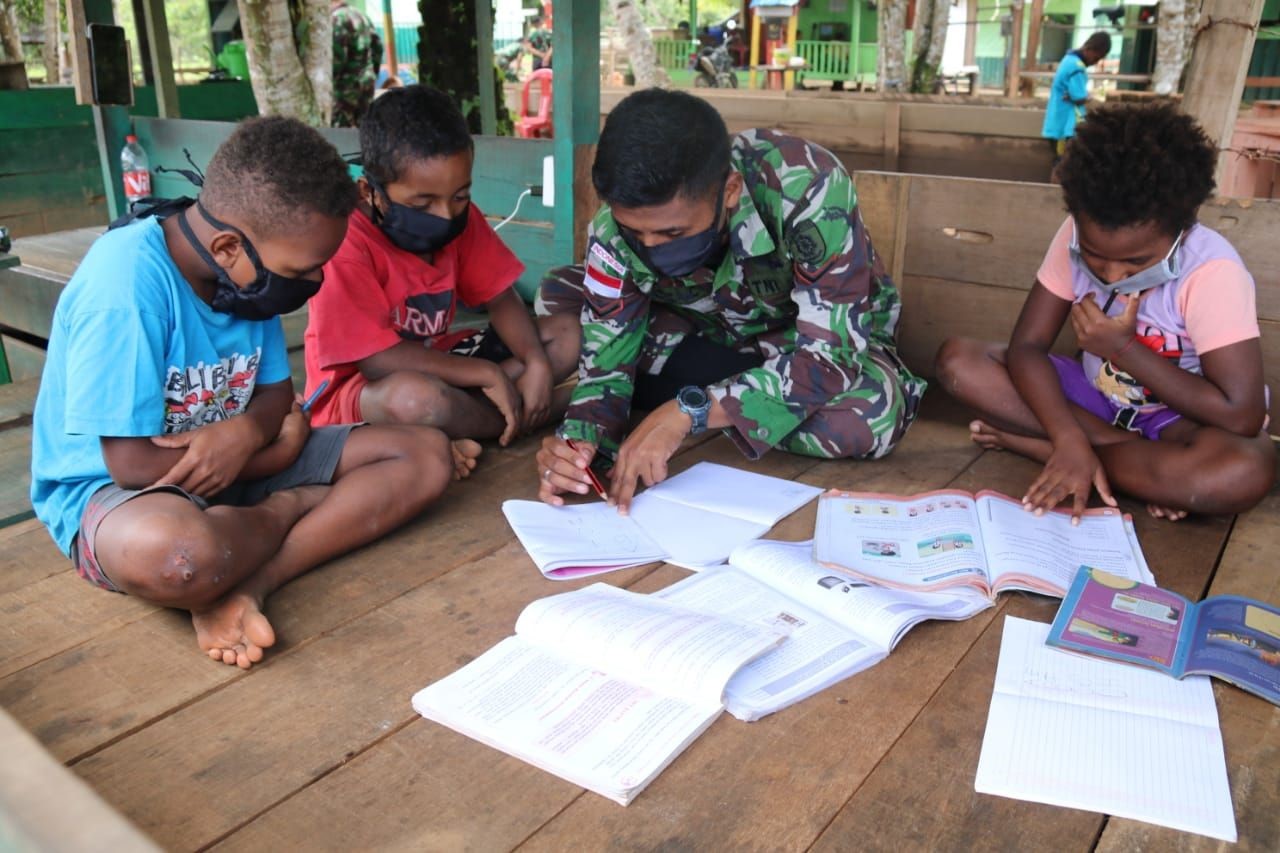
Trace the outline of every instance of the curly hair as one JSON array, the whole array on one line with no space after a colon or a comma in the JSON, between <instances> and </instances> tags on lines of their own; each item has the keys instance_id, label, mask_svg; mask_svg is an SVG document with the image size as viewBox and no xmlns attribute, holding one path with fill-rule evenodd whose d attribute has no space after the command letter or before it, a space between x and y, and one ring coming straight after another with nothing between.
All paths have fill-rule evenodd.
<instances>
[{"instance_id":1,"label":"curly hair","mask_svg":"<svg viewBox=\"0 0 1280 853\"><path fill-rule=\"evenodd\" d=\"M304 227L312 213L335 218L347 218L359 198L346 164L333 146L314 129L295 119L276 116L243 120L217 150L208 165L200 195L201 201L215 216L228 217L246 225L257 237L268 238Z\"/></svg>"},{"instance_id":2,"label":"curly hair","mask_svg":"<svg viewBox=\"0 0 1280 853\"><path fill-rule=\"evenodd\" d=\"M1107 229L1153 222L1171 236L1195 224L1198 207L1213 193L1216 148L1196 121L1168 101L1145 104L1117 104L1093 108L1077 127L1057 171L1067 209L1074 216L1082 216Z\"/></svg>"},{"instance_id":3,"label":"curly hair","mask_svg":"<svg viewBox=\"0 0 1280 853\"><path fill-rule=\"evenodd\" d=\"M629 94L609 113L598 141L592 172L593 185L601 199L612 206L645 207L664 204L679 195L698 200L722 185L730 169L730 138L722 117L709 102L685 92L652 88Z\"/></svg>"},{"instance_id":4,"label":"curly hair","mask_svg":"<svg viewBox=\"0 0 1280 853\"><path fill-rule=\"evenodd\" d=\"M384 186L397 180L407 161L445 157L472 150L473 142L468 125L459 108L450 95L430 87L416 84L384 92L375 100L361 121L359 132L363 168L365 173Z\"/></svg>"}]
</instances>

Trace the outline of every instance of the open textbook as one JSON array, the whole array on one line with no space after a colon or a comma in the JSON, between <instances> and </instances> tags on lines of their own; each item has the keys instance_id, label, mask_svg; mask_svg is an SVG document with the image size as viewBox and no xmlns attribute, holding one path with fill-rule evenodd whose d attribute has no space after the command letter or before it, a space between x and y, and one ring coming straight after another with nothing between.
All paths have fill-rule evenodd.
<instances>
[{"instance_id":1,"label":"open textbook","mask_svg":"<svg viewBox=\"0 0 1280 853\"><path fill-rule=\"evenodd\" d=\"M720 715L724 688L737 669L784 640L781 632L700 612L670 601L596 584L584 589L535 601L526 607L517 621L515 633L458 671L419 691L412 699L413 708L423 716L625 805Z\"/></svg>"},{"instance_id":2,"label":"open textbook","mask_svg":"<svg viewBox=\"0 0 1280 853\"><path fill-rule=\"evenodd\" d=\"M819 562L875 584L904 589L932 591L969 586L990 597L1005 590L1018 589L1059 597L1064 595L1081 564L1096 566L1131 580L1154 583L1129 518L1110 508L1087 510L1076 527L1067 511L1057 510L1038 516L1024 510L1020 502L996 492L934 491L906 497L832 490L823 494L819 502L815 540L815 557Z\"/></svg>"},{"instance_id":3,"label":"open textbook","mask_svg":"<svg viewBox=\"0 0 1280 853\"><path fill-rule=\"evenodd\" d=\"M1280 610L1257 601L1235 596L1213 596L1197 604L1173 592L1128 580L1082 565L1054 621L1047 642L1051 645L1150 667L1178 678L1195 673L1218 677L1280 705Z\"/></svg>"},{"instance_id":4,"label":"open textbook","mask_svg":"<svg viewBox=\"0 0 1280 853\"><path fill-rule=\"evenodd\" d=\"M725 689L724 704L732 714L742 720L753 721L797 702L883 660L909 628L927 619L963 620L993 605L986 597L970 589L940 593L913 592L865 585L824 568L812 560L812 543L763 540L742 545L731 554L728 565L710 568L654 593L656 597L738 622L753 623L787 633L788 641L738 670Z\"/></svg>"},{"instance_id":5,"label":"open textbook","mask_svg":"<svg viewBox=\"0 0 1280 853\"><path fill-rule=\"evenodd\" d=\"M703 461L634 497L628 517L601 501L555 508L537 501L504 501L503 512L522 545L545 576L554 579L568 579L664 560L692 569L723 563L734 547L764 535L779 520L815 498L823 490L802 483L758 474Z\"/></svg>"}]
</instances>

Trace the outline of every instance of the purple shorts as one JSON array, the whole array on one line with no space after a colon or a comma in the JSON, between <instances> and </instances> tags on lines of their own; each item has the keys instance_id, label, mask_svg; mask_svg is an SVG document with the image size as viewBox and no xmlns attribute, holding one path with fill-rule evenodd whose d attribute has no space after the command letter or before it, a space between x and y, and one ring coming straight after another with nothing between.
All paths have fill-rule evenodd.
<instances>
[{"instance_id":1,"label":"purple shorts","mask_svg":"<svg viewBox=\"0 0 1280 853\"><path fill-rule=\"evenodd\" d=\"M1090 383L1079 360L1052 353L1049 357L1057 372L1066 399L1111 425L1141 434L1149 440L1159 440L1162 430L1183 417L1173 410L1163 407L1148 411L1117 405Z\"/></svg>"}]
</instances>

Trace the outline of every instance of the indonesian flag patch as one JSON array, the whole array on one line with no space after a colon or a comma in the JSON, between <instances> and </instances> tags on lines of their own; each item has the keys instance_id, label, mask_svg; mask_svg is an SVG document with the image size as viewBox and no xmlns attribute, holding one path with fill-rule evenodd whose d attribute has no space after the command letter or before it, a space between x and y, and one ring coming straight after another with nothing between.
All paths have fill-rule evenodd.
<instances>
[{"instance_id":1,"label":"indonesian flag patch","mask_svg":"<svg viewBox=\"0 0 1280 853\"><path fill-rule=\"evenodd\" d=\"M626 271L624 266L608 252L600 242L592 240L587 254L584 281L585 286L591 293L606 299L617 299L621 297L622 286Z\"/></svg>"}]
</instances>

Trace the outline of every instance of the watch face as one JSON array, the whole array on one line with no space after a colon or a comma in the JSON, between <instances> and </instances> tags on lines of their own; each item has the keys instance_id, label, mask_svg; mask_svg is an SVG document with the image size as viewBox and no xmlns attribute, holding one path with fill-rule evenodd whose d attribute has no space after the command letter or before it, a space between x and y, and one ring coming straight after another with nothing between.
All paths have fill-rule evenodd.
<instances>
[{"instance_id":1,"label":"watch face","mask_svg":"<svg viewBox=\"0 0 1280 853\"><path fill-rule=\"evenodd\" d=\"M695 386L691 386L681 389L678 400L690 409L699 409L708 404L708 397L704 390Z\"/></svg>"}]
</instances>

